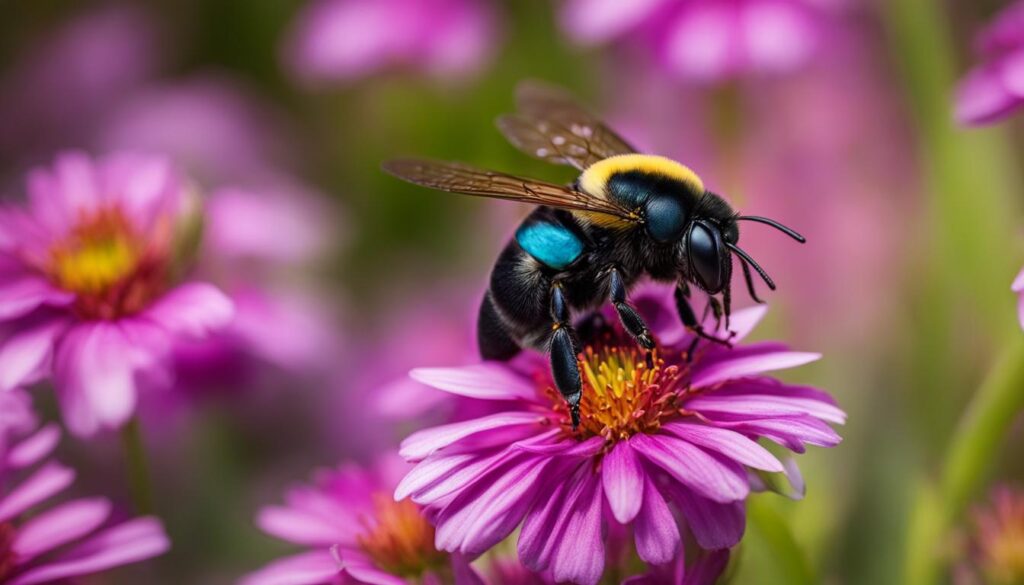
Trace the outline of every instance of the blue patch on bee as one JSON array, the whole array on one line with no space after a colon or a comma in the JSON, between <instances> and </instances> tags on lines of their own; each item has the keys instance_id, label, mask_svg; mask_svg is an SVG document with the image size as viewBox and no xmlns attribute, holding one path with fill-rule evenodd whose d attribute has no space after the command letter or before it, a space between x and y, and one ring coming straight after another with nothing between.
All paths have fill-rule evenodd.
<instances>
[{"instance_id":1,"label":"blue patch on bee","mask_svg":"<svg viewBox=\"0 0 1024 585\"><path fill-rule=\"evenodd\" d=\"M517 231L515 236L518 243L527 253L540 262L556 270L564 269L579 257L583 250L583 244L573 232L564 226L546 222L535 222L521 226Z\"/></svg>"}]
</instances>

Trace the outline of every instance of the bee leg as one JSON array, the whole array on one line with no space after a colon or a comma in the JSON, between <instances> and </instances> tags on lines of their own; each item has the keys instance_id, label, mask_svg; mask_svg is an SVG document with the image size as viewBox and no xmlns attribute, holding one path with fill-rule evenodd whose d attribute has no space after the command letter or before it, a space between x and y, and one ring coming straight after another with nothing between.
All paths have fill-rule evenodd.
<instances>
[{"instance_id":1,"label":"bee leg","mask_svg":"<svg viewBox=\"0 0 1024 585\"><path fill-rule=\"evenodd\" d=\"M560 283L554 282L551 288L551 299L550 312L553 323L549 349L552 373L556 386L568 404L574 430L578 427L580 420L580 403L582 396L582 382L577 359L578 347L576 336L570 321L570 312Z\"/></svg>"},{"instance_id":2,"label":"bee leg","mask_svg":"<svg viewBox=\"0 0 1024 585\"><path fill-rule=\"evenodd\" d=\"M648 326L640 315L627 301L627 292L625 284L617 268L611 268L609 272L609 279L610 299L613 304L623 326L643 349L647 350L646 360L649 368L653 368L653 351L656 345Z\"/></svg>"},{"instance_id":3,"label":"bee leg","mask_svg":"<svg viewBox=\"0 0 1024 585\"><path fill-rule=\"evenodd\" d=\"M490 292L486 292L480 308L477 323L477 339L479 351L482 358L486 360L498 360L505 361L510 359L521 351L521 347L510 335L506 324L496 309Z\"/></svg>"},{"instance_id":4,"label":"bee leg","mask_svg":"<svg viewBox=\"0 0 1024 585\"><path fill-rule=\"evenodd\" d=\"M698 319L689 301L689 288L684 282L675 289L675 298L677 311L684 326L696 335L686 353L688 361L692 359L699 340L703 339L726 346L731 348L731 343L706 332ZM711 305L711 310L716 313L716 317L721 314L721 308L713 297L708 301Z\"/></svg>"}]
</instances>

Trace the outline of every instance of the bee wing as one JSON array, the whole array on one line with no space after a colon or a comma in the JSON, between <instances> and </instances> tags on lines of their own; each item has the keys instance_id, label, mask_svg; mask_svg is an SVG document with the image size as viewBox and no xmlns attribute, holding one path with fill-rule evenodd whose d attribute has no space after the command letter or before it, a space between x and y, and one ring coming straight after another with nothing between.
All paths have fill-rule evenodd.
<instances>
[{"instance_id":1,"label":"bee wing","mask_svg":"<svg viewBox=\"0 0 1024 585\"><path fill-rule=\"evenodd\" d=\"M611 156L636 152L627 142L579 105L569 93L556 87L533 81L521 83L517 89L518 113L500 116L497 121L498 128L511 143L526 154L557 164L567 164L583 170L595 162Z\"/></svg>"},{"instance_id":2,"label":"bee wing","mask_svg":"<svg viewBox=\"0 0 1024 585\"><path fill-rule=\"evenodd\" d=\"M393 176L418 185L449 192L516 201L537 205L544 205L578 211L606 214L635 223L639 219L634 211L591 196L572 188L536 180L523 178L495 171L480 169L466 164L416 159L398 159L384 162L382 168Z\"/></svg>"}]
</instances>

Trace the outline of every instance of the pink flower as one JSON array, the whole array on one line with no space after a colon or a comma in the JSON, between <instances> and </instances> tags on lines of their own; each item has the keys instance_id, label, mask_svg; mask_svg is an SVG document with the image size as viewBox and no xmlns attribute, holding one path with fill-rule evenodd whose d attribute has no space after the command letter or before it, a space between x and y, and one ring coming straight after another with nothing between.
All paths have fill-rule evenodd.
<instances>
[{"instance_id":1,"label":"pink flower","mask_svg":"<svg viewBox=\"0 0 1024 585\"><path fill-rule=\"evenodd\" d=\"M637 305L656 331L660 347L654 369L647 369L642 351L618 327L597 339L585 339L580 361L585 381L581 426L573 432L564 401L552 385L546 359L529 352L512 364L486 363L460 368L414 369L411 377L440 390L485 401L509 401L503 412L413 433L402 444L400 455L418 465L400 482L394 498L424 505L437 527L436 545L442 550L469 555L482 554L522 525L518 546L523 565L536 572L550 571L555 581L593 585L600 580L605 565L605 533L608 525L630 525L639 557L654 566L675 560L681 548L680 529L689 531L703 550L723 550L738 544L745 527L743 502L751 490L751 473L784 473L784 465L755 440L764 438L801 453L806 445L835 446L841 439L828 425L843 423L845 415L826 394L812 388L788 385L762 374L769 371L801 365L817 359L817 354L793 352L780 343L762 342L729 349L704 344L690 363L683 355L691 340L662 294L637 295ZM741 340L764 315L759 308L735 312L731 324ZM673 506L682 514L678 523Z\"/></svg>"},{"instance_id":2,"label":"pink flower","mask_svg":"<svg viewBox=\"0 0 1024 585\"><path fill-rule=\"evenodd\" d=\"M957 91L955 115L959 123L975 125L994 122L1018 110L1024 103L1024 1L1019 0L1002 11L995 19L977 38L977 48L983 62L971 70L961 82Z\"/></svg>"},{"instance_id":3,"label":"pink flower","mask_svg":"<svg viewBox=\"0 0 1024 585\"><path fill-rule=\"evenodd\" d=\"M276 561L243 579L239 585L312 585L342 583L364 583L370 585L401 585L412 582L433 585L449 583L480 583L463 557L439 551L434 547L434 529L424 516L420 507L408 500L394 501L390 492L406 467L399 462L387 460L368 470L349 465L333 470L321 470L315 474L312 485L297 486L287 492L284 505L263 508L256 522L266 533L311 550Z\"/></svg>"},{"instance_id":4,"label":"pink flower","mask_svg":"<svg viewBox=\"0 0 1024 585\"><path fill-rule=\"evenodd\" d=\"M37 430L30 414L17 428L6 425L0 420L0 496L0 583L15 585L60 582L158 556L169 550L170 543L159 521L150 517L140 518L109 526L112 504L104 498L84 498L61 503L42 511L37 508L69 487L75 479L74 471L56 462L46 460L59 441L60 432L54 424ZM0 406L5 410L11 400L27 405L27 396L18 389L0 393ZM6 444L3 438L14 440Z\"/></svg>"},{"instance_id":5,"label":"pink flower","mask_svg":"<svg viewBox=\"0 0 1024 585\"><path fill-rule=\"evenodd\" d=\"M988 506L980 506L973 511L970 529L964 536L965 553L956 568L957 578L955 582L959 585L1013 585L1024 582L1024 494L1018 489L1008 486L1001 486L993 491Z\"/></svg>"},{"instance_id":6,"label":"pink flower","mask_svg":"<svg viewBox=\"0 0 1024 585\"><path fill-rule=\"evenodd\" d=\"M824 3L811 0L640 0L625 2L614 0L568 0L562 13L562 25L577 41L588 44L619 42L644 45L667 71L681 78L709 82L715 82L756 73L775 73L788 72L801 66L811 58L823 36L827 18Z\"/></svg>"},{"instance_id":7,"label":"pink flower","mask_svg":"<svg viewBox=\"0 0 1024 585\"><path fill-rule=\"evenodd\" d=\"M139 388L167 386L171 380L171 348L182 339L199 338L230 323L233 312L232 302L213 286L200 282L180 282L191 248L195 248L198 214L188 185L163 158L121 153L95 160L77 152L60 155L51 169L37 169L28 176L28 204L21 208L9 207L0 211L0 319L8 333L0 346L0 391L53 377L66 423L73 433L85 437L105 428L120 428L134 413Z\"/></svg>"},{"instance_id":8,"label":"pink flower","mask_svg":"<svg viewBox=\"0 0 1024 585\"><path fill-rule=\"evenodd\" d=\"M486 0L313 0L299 14L286 41L284 59L287 67L299 78L309 83L350 81L393 67L409 66L442 77L459 76L475 72L489 59L496 34L492 8Z\"/></svg>"},{"instance_id":9,"label":"pink flower","mask_svg":"<svg viewBox=\"0 0 1024 585\"><path fill-rule=\"evenodd\" d=\"M1018 318L1022 328L1024 328L1024 269L1023 269L1014 280L1011 287L1013 292L1017 293L1018 297Z\"/></svg>"}]
</instances>

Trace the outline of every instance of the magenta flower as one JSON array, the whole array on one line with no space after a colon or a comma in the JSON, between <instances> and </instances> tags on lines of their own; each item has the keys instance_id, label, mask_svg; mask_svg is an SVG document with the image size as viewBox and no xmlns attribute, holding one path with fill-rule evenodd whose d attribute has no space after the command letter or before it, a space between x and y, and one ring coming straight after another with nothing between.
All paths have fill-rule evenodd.
<instances>
[{"instance_id":1,"label":"magenta flower","mask_svg":"<svg viewBox=\"0 0 1024 585\"><path fill-rule=\"evenodd\" d=\"M563 26L575 40L587 44L615 42L642 44L667 71L681 78L706 82L717 82L754 73L779 73L794 70L809 60L823 36L827 15L822 3L809 0L642 0L627 2L611 0L568 0L562 13Z\"/></svg>"},{"instance_id":2,"label":"magenta flower","mask_svg":"<svg viewBox=\"0 0 1024 585\"><path fill-rule=\"evenodd\" d=\"M490 58L496 33L492 7L487 0L313 0L299 14L286 41L284 60L286 65L298 78L310 83L343 82L367 76L391 67L411 67L432 75L445 77L460 76L475 72Z\"/></svg>"},{"instance_id":3,"label":"magenta flower","mask_svg":"<svg viewBox=\"0 0 1024 585\"><path fill-rule=\"evenodd\" d=\"M188 185L163 158L120 153L96 160L75 152L59 156L51 169L37 169L28 176L28 204L22 208L7 207L0 212L0 270L4 276L0 291L0 318L8 334L0 346L0 389L8 389L52 377L68 428L77 435L88 436L102 429L119 427L133 415L139 388L167 386L171 378L170 349L182 339L198 338L231 322L233 310L230 300L209 283L180 281L190 246L195 246L198 213Z\"/></svg>"},{"instance_id":4,"label":"magenta flower","mask_svg":"<svg viewBox=\"0 0 1024 585\"><path fill-rule=\"evenodd\" d=\"M0 584L15 585L60 582L158 556L169 550L170 543L159 520L147 516L110 526L108 522L112 509L111 502L102 498L87 498L68 501L41 511L38 507L68 488L74 480L74 471L55 462L46 460L59 441L60 432L54 424L38 429L26 396L21 390L11 390L0 395L0 439ZM10 415L16 410L22 414L16 423Z\"/></svg>"},{"instance_id":5,"label":"magenta flower","mask_svg":"<svg viewBox=\"0 0 1024 585\"><path fill-rule=\"evenodd\" d=\"M510 406L500 413L416 432L402 443L401 456L418 464L400 483L394 496L426 506L437 527L437 548L468 555L481 554L508 536L521 523L518 550L524 566L539 573L550 571L555 581L593 585L601 578L605 561L604 534L608 525L630 524L639 557L653 566L668 563L679 554L684 527L705 550L723 550L738 544L745 527L743 502L751 490L751 473L784 473L784 465L755 440L763 437L799 453L808 445L835 446L841 439L828 425L844 423L845 415L826 394L812 388L788 385L763 375L769 371L801 365L817 359L817 354L793 352L780 343L762 342L729 349L704 345L690 363L683 355L691 340L663 298L640 294L637 302L657 333L660 348L654 369L647 369L643 354L619 328L596 339L585 339L580 361L585 383L579 431L572 431L565 404L553 387L545 358L526 353L515 364L485 363L467 367L413 370L412 377L439 390L487 401L509 401ZM746 309L733 315L732 328L741 340L764 315L761 309ZM678 524L672 506L682 513Z\"/></svg>"},{"instance_id":6,"label":"magenta flower","mask_svg":"<svg viewBox=\"0 0 1024 585\"><path fill-rule=\"evenodd\" d=\"M480 583L463 557L439 551L434 547L434 529L424 516L420 507L408 500L394 501L390 492L406 467L399 462L388 460L369 470L349 465L316 473L312 485L297 486L286 492L285 505L266 507L260 513L256 523L268 534L312 550L278 560L263 569L244 578L239 585L313 585L343 583L364 583L370 585L402 585L415 582L430 585L449 583Z\"/></svg>"},{"instance_id":7,"label":"magenta flower","mask_svg":"<svg viewBox=\"0 0 1024 585\"><path fill-rule=\"evenodd\" d=\"M1018 0L1000 13L995 19L977 38L976 46L983 62L971 70L961 82L957 91L955 113L957 119L960 123L974 125L994 122L1018 110L1024 103L1024 1Z\"/></svg>"},{"instance_id":8,"label":"magenta flower","mask_svg":"<svg viewBox=\"0 0 1024 585\"><path fill-rule=\"evenodd\" d=\"M1014 585L1024 582L1024 492L1009 486L1000 486L993 491L988 505L973 510L971 528L963 536L964 553L956 569L956 585Z\"/></svg>"},{"instance_id":9,"label":"magenta flower","mask_svg":"<svg viewBox=\"0 0 1024 585\"><path fill-rule=\"evenodd\" d=\"M1022 269L1013 282L1011 288L1013 292L1017 293L1018 297L1018 318L1022 328L1024 328L1024 269Z\"/></svg>"}]
</instances>

